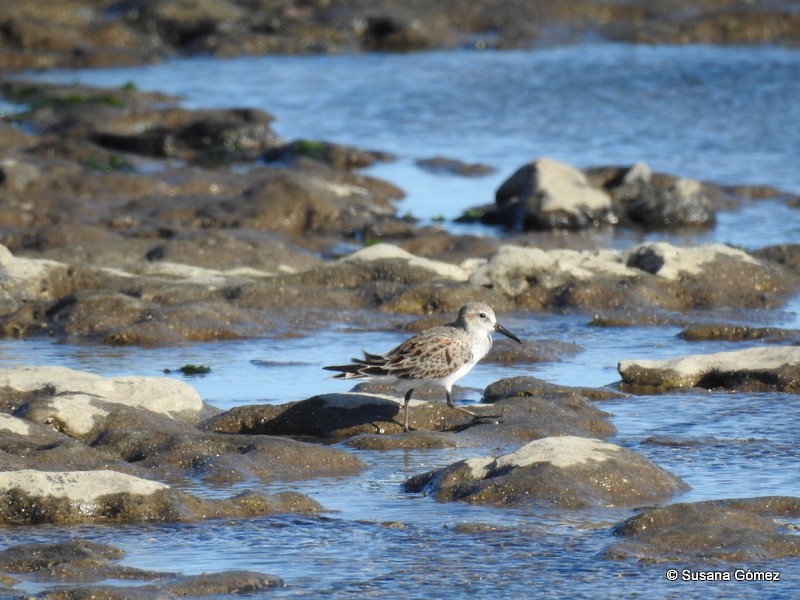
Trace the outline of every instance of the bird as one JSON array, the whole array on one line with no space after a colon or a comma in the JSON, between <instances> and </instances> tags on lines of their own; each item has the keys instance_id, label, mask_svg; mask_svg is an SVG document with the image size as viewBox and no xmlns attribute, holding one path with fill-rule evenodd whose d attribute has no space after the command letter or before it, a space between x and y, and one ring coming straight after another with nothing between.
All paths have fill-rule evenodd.
<instances>
[{"instance_id":1,"label":"bird","mask_svg":"<svg viewBox=\"0 0 800 600\"><path fill-rule=\"evenodd\" d=\"M452 385L470 371L489 351L492 345L492 332L498 332L521 344L521 340L510 331L498 323L493 309L485 303L469 302L461 307L455 321L449 324L429 328L408 339L385 354L374 354L364 351L364 358L351 358L352 364L322 367L323 369L338 372L333 379L372 379L390 382L400 391L405 390L404 405L403 430L408 433L408 408L413 391L418 388L442 388L445 392L448 407L458 410L478 419L488 417L454 405L451 396Z\"/></svg>"}]
</instances>

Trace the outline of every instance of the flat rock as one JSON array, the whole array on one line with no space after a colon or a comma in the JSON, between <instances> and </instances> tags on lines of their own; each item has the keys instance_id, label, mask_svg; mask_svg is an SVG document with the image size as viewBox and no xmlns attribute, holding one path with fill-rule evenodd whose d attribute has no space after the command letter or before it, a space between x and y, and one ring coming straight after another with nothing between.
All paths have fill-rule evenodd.
<instances>
[{"instance_id":1,"label":"flat rock","mask_svg":"<svg viewBox=\"0 0 800 600\"><path fill-rule=\"evenodd\" d=\"M670 310L719 307L776 307L800 285L796 277L778 264L756 258L740 250L718 244L713 244L692 248L682 248L661 242L641 244L626 251L604 250L580 251L564 249L546 250L508 245L503 246L471 275L469 281L474 285L490 287L515 300L518 305L533 309L574 307L588 309L613 309L660 308Z\"/></svg>"},{"instance_id":2,"label":"flat rock","mask_svg":"<svg viewBox=\"0 0 800 600\"><path fill-rule=\"evenodd\" d=\"M800 346L771 346L700 355L690 355L668 360L621 360L617 366L625 387L631 390L667 390L675 388L700 387L710 389L716 388L755 391L776 391L794 393L800 392Z\"/></svg>"},{"instance_id":3,"label":"flat rock","mask_svg":"<svg viewBox=\"0 0 800 600\"><path fill-rule=\"evenodd\" d=\"M633 451L604 441L576 436L563 436L539 439L527 444L510 454L469 459L410 478L405 483L405 491L430 493L439 501L463 500L471 503L501 505L528 505L532 503L567 508L632 506L661 501L688 487L684 482Z\"/></svg>"},{"instance_id":4,"label":"flat rock","mask_svg":"<svg viewBox=\"0 0 800 600\"><path fill-rule=\"evenodd\" d=\"M617 525L613 531L621 540L612 544L605 552L607 557L615 559L638 559L650 562L727 561L743 564L783 558L800 556L800 538L789 524L780 522L781 517L794 520L800 517L800 499L792 497L765 497L755 498L715 500L692 503L680 503L646 509Z\"/></svg>"},{"instance_id":5,"label":"flat rock","mask_svg":"<svg viewBox=\"0 0 800 600\"><path fill-rule=\"evenodd\" d=\"M284 512L316 512L321 508L317 503L303 495L289 492L272 495L257 493L244 493L229 499L215 500L202 499L160 483L126 474L102 469L93 471L42 471L28 469L0 473L0 525L27 525L49 523L74 524L96 522L186 522L210 518L256 516Z\"/></svg>"},{"instance_id":6,"label":"flat rock","mask_svg":"<svg viewBox=\"0 0 800 600\"><path fill-rule=\"evenodd\" d=\"M384 394L350 392L323 394L305 400L278 405L259 405L236 407L224 413L211 417L199 426L204 429L215 432L299 436L308 436L320 438L333 438L348 437L364 434L398 434L402 432L403 400ZM412 428L437 431L457 429L469 423L471 418L447 407L444 401L429 402L412 398L409 407L409 423Z\"/></svg>"},{"instance_id":7,"label":"flat rock","mask_svg":"<svg viewBox=\"0 0 800 600\"><path fill-rule=\"evenodd\" d=\"M136 376L106 377L62 367L19 367L0 370L0 403L14 410L24 407L19 415L32 422L51 424L73 437L81 437L95 430L102 421L112 415L115 409L121 407L152 413L187 423L196 423L216 410L204 403L197 392L186 383L165 377L148 377Z\"/></svg>"},{"instance_id":8,"label":"flat rock","mask_svg":"<svg viewBox=\"0 0 800 600\"><path fill-rule=\"evenodd\" d=\"M14 577L39 583L53 582L65 586L73 584L69 591L73 595L60 597L112 598L199 597L214 595L231 595L256 592L264 589L284 586L281 578L249 571L234 571L186 576L175 573L144 570L120 564L126 553L115 546L76 539L59 542L30 543L11 546L0 552L0 573L10 574ZM120 588L88 584L109 580L125 580L128 584ZM162 596L156 593L160 589Z\"/></svg>"}]
</instances>

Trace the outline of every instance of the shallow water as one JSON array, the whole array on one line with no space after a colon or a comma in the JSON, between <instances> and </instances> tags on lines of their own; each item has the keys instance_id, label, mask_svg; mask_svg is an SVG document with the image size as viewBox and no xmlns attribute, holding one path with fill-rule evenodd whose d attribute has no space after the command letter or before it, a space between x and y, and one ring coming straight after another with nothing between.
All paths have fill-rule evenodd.
<instances>
[{"instance_id":1,"label":"shallow water","mask_svg":"<svg viewBox=\"0 0 800 600\"><path fill-rule=\"evenodd\" d=\"M456 216L470 206L491 202L497 184L522 163L544 154L581 167L646 161L656 170L728 184L767 184L800 194L800 128L786 126L800 121L800 51L782 49L598 45L509 53L459 51L398 55L194 59L138 68L42 74L43 79L115 86L132 80L141 88L181 94L189 107L256 106L277 115L276 130L286 138L324 139L398 153L401 160L369 169L372 174L392 180L410 193L399 207L424 219ZM609 527L631 511L570 512L444 504L400 490L406 477L477 454L474 448L416 451L356 452L369 466L360 476L273 483L266 490L290 489L309 494L331 511L319 518L285 517L162 526L14 528L0 531L0 548L23 542L82 537L124 548L128 566L189 574L250 568L282 577L289 587L268 592L270 597L372 597L426 598L450 595L514 598L547 597L788 597L800 594L800 567L795 560L756 565L782 571L783 583L670 583L664 576L667 566L603 560L600 555L614 539ZM691 393L602 401L619 432L614 441L643 453L693 486L674 501L800 493L796 475L800 395ZM406 317L386 314L384 329L323 328L312 337L254 340L153 349L63 345L44 340L0 340L0 368L28 364L65 366L105 375L162 375L187 381L207 401L222 409L244 404L289 401L350 388L320 369L361 350L388 350L407 335L393 328ZM574 342L582 349L556 362L519 365L480 364L459 383L458 398L477 401L485 385L505 376L531 375L564 385L599 387L618 382L617 361L627 358L662 358L758 345L717 342L688 343L676 337L678 327L591 328L591 314L500 314L501 322L524 339ZM758 201L720 215L714 230L678 235L604 231L586 232L598 245L623 248L646 239L664 239L682 245L719 241L749 248L800 240L800 212L775 201ZM475 180L425 173L414 166L414 159L439 155L496 166L497 174ZM708 320L737 320L747 324L800 328L800 298L779 310L708 314ZM186 363L210 365L210 374L187 378L173 371ZM192 488L194 494L233 494L250 484L230 489ZM467 230L495 236L496 231L471 226ZM753 565L709 565L726 571Z\"/></svg>"}]
</instances>

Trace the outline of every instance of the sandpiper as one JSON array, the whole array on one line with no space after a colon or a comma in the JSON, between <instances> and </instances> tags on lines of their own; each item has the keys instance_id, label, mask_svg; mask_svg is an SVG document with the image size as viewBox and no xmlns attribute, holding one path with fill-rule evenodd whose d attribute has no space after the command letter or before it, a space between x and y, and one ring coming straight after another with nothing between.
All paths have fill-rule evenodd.
<instances>
[{"instance_id":1,"label":"sandpiper","mask_svg":"<svg viewBox=\"0 0 800 600\"><path fill-rule=\"evenodd\" d=\"M520 339L497 322L494 311L488 305L478 302L470 302L461 307L454 323L430 328L412 337L387 353L380 355L364 352L364 359L353 358L351 364L338 366L328 366L323 369L340 372L334 379L375 379L391 382L401 391L405 390L403 428L408 433L408 406L414 389L421 387L429 388L433 387L445 389L448 406L478 419L483 416L464 408L454 405L451 396L452 385L470 371L476 363L486 355L492 346L492 332L499 332L519 343Z\"/></svg>"}]
</instances>

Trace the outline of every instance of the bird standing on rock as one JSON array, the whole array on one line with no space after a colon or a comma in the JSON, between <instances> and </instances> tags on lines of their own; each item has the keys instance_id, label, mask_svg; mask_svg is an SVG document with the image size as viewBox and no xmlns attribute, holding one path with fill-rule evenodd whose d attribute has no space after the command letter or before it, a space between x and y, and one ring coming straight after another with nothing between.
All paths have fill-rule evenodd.
<instances>
[{"instance_id":1,"label":"bird standing on rock","mask_svg":"<svg viewBox=\"0 0 800 600\"><path fill-rule=\"evenodd\" d=\"M408 406L414 389L421 387L445 389L448 406L470 415L475 419L488 418L462 407L455 406L451 398L451 389L453 384L468 373L488 352L492 345L492 332L498 332L521 344L520 339L499 323L492 308L481 302L470 302L461 307L454 323L430 328L412 337L387 353L380 355L364 352L364 359L353 358L351 364L338 366L328 366L323 369L339 372L335 379L372 379L390 382L399 390L405 390L403 428L408 433Z\"/></svg>"}]
</instances>

